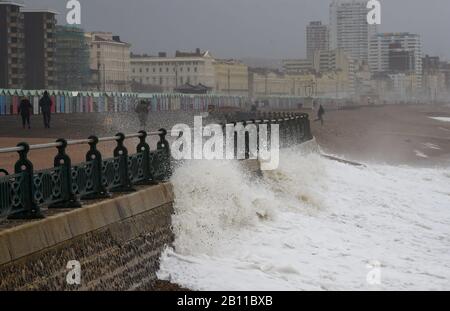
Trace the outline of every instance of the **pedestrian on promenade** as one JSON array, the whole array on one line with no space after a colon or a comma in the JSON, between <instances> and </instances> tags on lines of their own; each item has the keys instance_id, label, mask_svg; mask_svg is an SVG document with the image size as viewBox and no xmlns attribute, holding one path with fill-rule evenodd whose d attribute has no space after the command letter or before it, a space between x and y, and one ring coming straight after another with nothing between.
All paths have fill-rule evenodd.
<instances>
[{"instance_id":1,"label":"pedestrian on promenade","mask_svg":"<svg viewBox=\"0 0 450 311\"><path fill-rule=\"evenodd\" d=\"M21 116L22 120L22 125L25 130L26 124L28 127L28 129L31 129L30 122L30 118L32 111L32 106L28 98L24 97L23 97L20 103L18 110L18 112Z\"/></svg>"},{"instance_id":2,"label":"pedestrian on promenade","mask_svg":"<svg viewBox=\"0 0 450 311\"><path fill-rule=\"evenodd\" d=\"M41 111L43 115L44 124L45 128L50 128L51 115L51 111L52 103L51 99L47 91L45 91L43 97L40 99L39 104Z\"/></svg>"},{"instance_id":3,"label":"pedestrian on promenade","mask_svg":"<svg viewBox=\"0 0 450 311\"><path fill-rule=\"evenodd\" d=\"M139 102L135 109L136 114L137 113L139 120L141 129L145 129L146 128L149 112L149 103L143 100Z\"/></svg>"},{"instance_id":4,"label":"pedestrian on promenade","mask_svg":"<svg viewBox=\"0 0 450 311\"><path fill-rule=\"evenodd\" d=\"M320 121L321 121L321 125L323 126L324 125L324 121L323 117L325 114L325 110L321 104L320 106L317 114L318 116L318 117L315 121L315 122Z\"/></svg>"}]
</instances>

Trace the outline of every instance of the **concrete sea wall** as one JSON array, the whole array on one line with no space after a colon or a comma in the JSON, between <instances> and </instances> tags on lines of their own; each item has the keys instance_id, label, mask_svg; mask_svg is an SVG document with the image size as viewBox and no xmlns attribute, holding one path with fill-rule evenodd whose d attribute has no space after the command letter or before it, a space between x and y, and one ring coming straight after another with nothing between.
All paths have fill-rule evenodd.
<instances>
[{"instance_id":1,"label":"concrete sea wall","mask_svg":"<svg viewBox=\"0 0 450 311\"><path fill-rule=\"evenodd\" d=\"M136 192L58 214L39 221L24 224L0 231L0 290L151 290L156 280L156 272L159 268L159 256L164 247L173 241L173 234L171 228L174 195L171 183L166 183L155 186L143 188ZM72 270L66 266L71 261L78 261L81 267L80 272L81 280L80 284L68 284L67 277Z\"/></svg>"}]
</instances>

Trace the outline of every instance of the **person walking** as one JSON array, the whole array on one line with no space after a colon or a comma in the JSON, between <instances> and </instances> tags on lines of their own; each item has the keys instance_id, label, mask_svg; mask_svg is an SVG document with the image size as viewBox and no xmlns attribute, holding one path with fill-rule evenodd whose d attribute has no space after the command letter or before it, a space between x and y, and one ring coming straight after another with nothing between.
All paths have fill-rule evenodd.
<instances>
[{"instance_id":1,"label":"person walking","mask_svg":"<svg viewBox=\"0 0 450 311\"><path fill-rule=\"evenodd\" d=\"M139 120L141 129L145 129L146 128L149 112L149 103L147 103L147 102L143 100L139 102L135 109L135 111L138 115Z\"/></svg>"},{"instance_id":2,"label":"person walking","mask_svg":"<svg viewBox=\"0 0 450 311\"><path fill-rule=\"evenodd\" d=\"M324 125L324 121L323 117L325 114L325 110L321 104L320 106L317 114L318 118L314 122L321 121L321 125L323 126Z\"/></svg>"},{"instance_id":3,"label":"person walking","mask_svg":"<svg viewBox=\"0 0 450 311\"><path fill-rule=\"evenodd\" d=\"M51 115L51 111L52 103L51 99L47 91L45 91L43 97L40 99L39 104L41 111L43 115L44 124L45 128L50 128Z\"/></svg>"},{"instance_id":4,"label":"person walking","mask_svg":"<svg viewBox=\"0 0 450 311\"><path fill-rule=\"evenodd\" d=\"M23 97L21 101L18 109L18 113L21 115L22 121L22 128L23 126L24 130L27 125L29 130L30 129L31 129L30 121L30 117L32 112L32 107L31 103L28 98L24 97Z\"/></svg>"}]
</instances>

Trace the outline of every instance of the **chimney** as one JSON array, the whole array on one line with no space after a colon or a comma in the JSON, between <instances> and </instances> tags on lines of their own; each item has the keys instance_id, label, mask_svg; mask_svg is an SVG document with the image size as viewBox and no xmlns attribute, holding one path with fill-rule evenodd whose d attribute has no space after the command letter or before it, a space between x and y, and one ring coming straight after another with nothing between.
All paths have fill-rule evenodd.
<instances>
[{"instance_id":1,"label":"chimney","mask_svg":"<svg viewBox=\"0 0 450 311\"><path fill-rule=\"evenodd\" d=\"M201 52L200 48L197 48L196 50L196 54L199 55L201 54Z\"/></svg>"},{"instance_id":2,"label":"chimney","mask_svg":"<svg viewBox=\"0 0 450 311\"><path fill-rule=\"evenodd\" d=\"M120 42L122 42L120 40L120 36L113 36L112 39L113 37L113 41Z\"/></svg>"}]
</instances>

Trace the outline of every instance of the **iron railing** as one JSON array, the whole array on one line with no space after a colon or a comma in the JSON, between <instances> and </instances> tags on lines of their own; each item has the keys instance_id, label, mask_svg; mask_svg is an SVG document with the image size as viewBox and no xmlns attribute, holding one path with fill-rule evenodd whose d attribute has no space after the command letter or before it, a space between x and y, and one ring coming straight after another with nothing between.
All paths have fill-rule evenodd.
<instances>
[{"instance_id":1,"label":"iron railing","mask_svg":"<svg viewBox=\"0 0 450 311\"><path fill-rule=\"evenodd\" d=\"M135 185L150 185L169 179L172 170L169 143L166 138L168 133L164 128L150 134L144 131L135 134L127 135L120 133L112 137L97 138L95 135L83 140L71 140L59 139L53 143L34 145L20 143L16 147L0 149L0 154L18 152L19 158L14 167L14 173L10 174L4 169L0 169L0 216L6 216L10 219L34 219L43 217L41 209L44 205L50 208L76 208L81 207L80 201L108 198L114 192L132 192ZM269 136L271 124L279 124L280 147L299 144L312 139L309 117L307 114L277 113L257 114L246 116L254 119L246 121L238 121L227 119L227 124L222 124L223 128L228 124L241 124L245 126L252 124L266 124ZM27 156L31 150L39 150L57 148L57 154L54 159L53 168L35 171L32 163ZM89 144L89 150L86 155L85 162L74 165L66 151L69 146L80 145ZM116 145L111 158L104 159L97 147L99 143L115 141ZM136 153L130 154L125 145L125 140L138 138L139 142L136 148ZM249 132L245 132L245 159L251 158ZM159 136L156 150L152 150L147 142L148 136ZM237 135L235 131L235 155L237 155ZM260 129L257 125L258 136Z\"/></svg>"},{"instance_id":2,"label":"iron railing","mask_svg":"<svg viewBox=\"0 0 450 311\"><path fill-rule=\"evenodd\" d=\"M30 146L26 143L19 143L17 147L0 149L0 153L6 153L17 152L20 156L14 167L14 174L10 174L4 169L0 169L0 216L6 216L10 219L29 219L42 218L41 207L46 205L50 208L76 208L81 206L80 200L91 200L108 198L112 192L133 192L133 185L145 185L154 184L167 179L171 173L170 153L169 144L166 139L167 131L163 129L150 134L144 131L130 135L119 133L112 137L99 138L92 136L84 140L72 140L58 139L57 142ZM49 169L35 171L32 163L27 156L31 150L39 150L57 147L57 154L54 159L54 167ZM90 148L86 155L85 162L73 165L70 157L66 152L67 146L88 144ZM100 142L109 142L114 140L117 144L112 157L104 160L97 146ZM126 139L139 138L139 143L136 149L136 153L130 155L124 143ZM149 135L160 137L156 150L151 150L149 145L146 141Z\"/></svg>"}]
</instances>

